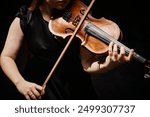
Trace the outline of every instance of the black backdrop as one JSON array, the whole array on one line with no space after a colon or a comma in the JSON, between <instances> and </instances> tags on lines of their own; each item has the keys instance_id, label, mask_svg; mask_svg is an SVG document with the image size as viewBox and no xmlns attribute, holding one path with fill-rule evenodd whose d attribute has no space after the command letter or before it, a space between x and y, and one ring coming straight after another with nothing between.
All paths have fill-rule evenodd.
<instances>
[{"instance_id":1,"label":"black backdrop","mask_svg":"<svg viewBox=\"0 0 150 117\"><path fill-rule=\"evenodd\" d=\"M93 15L95 18L99 18L104 17L116 22L123 32L124 36L122 43L123 43L129 47L135 49L135 51L141 55L146 58L150 58L150 54L149 52L150 48L149 43L150 45L149 36L149 29L150 23L149 12L148 14L149 9L147 6L146 0L138 1L140 2L134 1L136 2L132 1L132 3L128 0L121 1L119 2L114 0L114 1L106 1L101 2L101 0L96 0L96 1L92 9L93 9ZM138 62L133 60L129 64L125 64L121 66L116 69L105 74L97 75L92 76L92 79L93 85L98 95L99 99L150 99L149 91L150 79L145 79L143 76L145 72L143 65ZM22 4L24 4L26 0L4 0L6 1L1 3L0 12L0 50L2 50L8 30L8 28L10 24L13 19L16 12ZM16 90L14 86L6 77L1 70L0 77L0 99L14 99L13 96L16 92ZM87 1L87 4L89 0L84 0L82 1ZM21 66L22 63L17 62Z\"/></svg>"}]
</instances>

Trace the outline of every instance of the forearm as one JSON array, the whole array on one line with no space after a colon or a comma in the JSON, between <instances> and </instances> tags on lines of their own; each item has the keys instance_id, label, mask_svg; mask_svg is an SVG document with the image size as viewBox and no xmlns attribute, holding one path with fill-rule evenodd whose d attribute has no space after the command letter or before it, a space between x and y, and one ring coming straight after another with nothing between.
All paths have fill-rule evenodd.
<instances>
[{"instance_id":1,"label":"forearm","mask_svg":"<svg viewBox=\"0 0 150 117\"><path fill-rule=\"evenodd\" d=\"M24 79L19 72L19 71L15 62L14 59L13 59L10 57L2 56L1 58L1 62L2 68L4 72L12 82L13 82L20 93L25 96L26 99L41 99L41 96L44 95L45 91L44 91L43 87L35 83L29 82L25 80Z\"/></svg>"},{"instance_id":2,"label":"forearm","mask_svg":"<svg viewBox=\"0 0 150 117\"><path fill-rule=\"evenodd\" d=\"M98 61L93 62L89 67L86 67L88 68L84 70L87 72L93 74L100 73L104 73L116 68L116 67L120 65L122 63L117 62L119 61L113 62L114 61L110 62L110 60L108 57L104 63L101 63Z\"/></svg>"},{"instance_id":3,"label":"forearm","mask_svg":"<svg viewBox=\"0 0 150 117\"><path fill-rule=\"evenodd\" d=\"M5 56L1 56L1 66L4 72L9 79L16 85L21 81L24 80L24 79L19 72L19 71L15 62L12 58Z\"/></svg>"},{"instance_id":4,"label":"forearm","mask_svg":"<svg viewBox=\"0 0 150 117\"><path fill-rule=\"evenodd\" d=\"M110 70L111 69L105 66L107 65L103 64L100 64L99 61L95 61L97 62L93 62L91 65L91 67L90 65L87 69L83 69L87 72L93 74L100 73L104 73Z\"/></svg>"}]
</instances>

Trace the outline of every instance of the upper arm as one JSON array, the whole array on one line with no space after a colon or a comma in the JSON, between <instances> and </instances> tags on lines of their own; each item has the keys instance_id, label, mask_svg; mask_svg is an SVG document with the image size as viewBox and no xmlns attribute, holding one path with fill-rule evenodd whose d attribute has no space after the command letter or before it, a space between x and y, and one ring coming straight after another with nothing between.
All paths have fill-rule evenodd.
<instances>
[{"instance_id":1,"label":"upper arm","mask_svg":"<svg viewBox=\"0 0 150 117\"><path fill-rule=\"evenodd\" d=\"M5 56L10 57L13 59L15 59L19 50L19 49L21 45L21 43L23 39L23 33L20 26L20 19L17 17L16 17L11 24L8 32L5 44L3 50L1 54L1 56Z\"/></svg>"}]
</instances>

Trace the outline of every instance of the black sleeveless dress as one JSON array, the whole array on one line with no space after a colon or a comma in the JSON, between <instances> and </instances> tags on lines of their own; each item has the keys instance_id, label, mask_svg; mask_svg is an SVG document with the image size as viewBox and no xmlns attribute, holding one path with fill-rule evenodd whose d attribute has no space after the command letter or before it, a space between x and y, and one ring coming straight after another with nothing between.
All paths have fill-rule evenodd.
<instances>
[{"instance_id":1,"label":"black sleeveless dress","mask_svg":"<svg viewBox=\"0 0 150 117\"><path fill-rule=\"evenodd\" d=\"M48 22L44 20L41 13L39 9L38 9L33 12L32 13L28 11L27 7L24 6L23 5L15 16L20 18L20 22L21 28L25 36L25 39L27 43L31 55L25 68L25 70L23 74L24 78L28 80L36 83L40 85L42 85L49 73L55 62L59 56L67 42L67 39L63 39L59 37L56 37L49 31L48 26ZM80 59L80 52L79 50L80 46L80 42L78 39L74 39L63 57L56 69L51 78L48 82L46 88L46 93L43 97L43 99L63 99L61 100L68 99L97 99L96 96L95 92L93 88L90 75L83 70Z\"/></svg>"}]
</instances>

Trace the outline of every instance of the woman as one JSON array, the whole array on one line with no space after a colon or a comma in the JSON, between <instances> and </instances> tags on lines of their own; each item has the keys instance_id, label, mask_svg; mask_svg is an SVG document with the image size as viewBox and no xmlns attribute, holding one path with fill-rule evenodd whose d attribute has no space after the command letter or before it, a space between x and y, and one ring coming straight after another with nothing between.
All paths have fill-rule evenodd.
<instances>
[{"instance_id":1,"label":"woman","mask_svg":"<svg viewBox=\"0 0 150 117\"><path fill-rule=\"evenodd\" d=\"M1 62L2 68L5 73L8 77L14 84L20 93L27 99L97 99L92 86L90 79L90 73L102 73L110 70L114 68L120 64L120 62L130 61L132 57L133 52L132 50L128 56L125 55L125 51L122 46L119 54L117 51L117 45L112 43L109 44L109 53L104 63L100 61L91 53L83 47L79 46L82 45L78 39L74 39L52 76L47 84L46 88L43 88L42 85L58 57L62 51L68 39L63 39L59 37L53 35L50 31L48 27L48 23L51 19L56 14L65 9L68 4L72 1L70 0L33 0L29 8L25 6L21 7L16 16L10 27L4 48L1 55ZM25 69L24 75L20 73L15 62L15 58L16 58L21 46L25 41L27 44L29 55L29 59Z\"/></svg>"}]
</instances>

